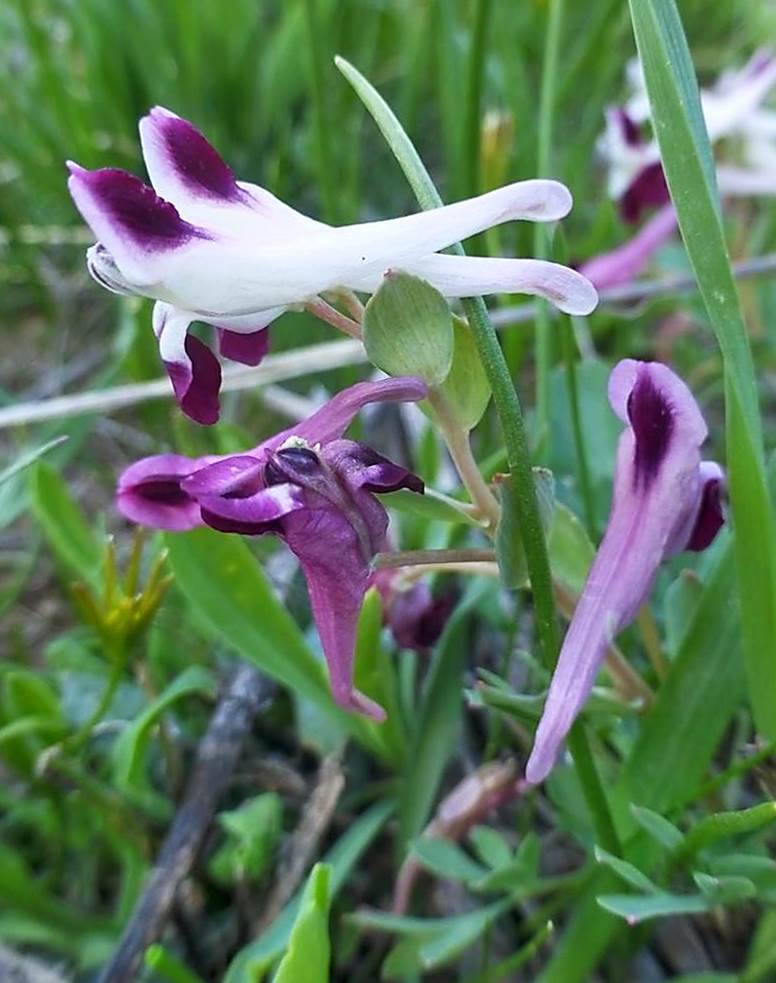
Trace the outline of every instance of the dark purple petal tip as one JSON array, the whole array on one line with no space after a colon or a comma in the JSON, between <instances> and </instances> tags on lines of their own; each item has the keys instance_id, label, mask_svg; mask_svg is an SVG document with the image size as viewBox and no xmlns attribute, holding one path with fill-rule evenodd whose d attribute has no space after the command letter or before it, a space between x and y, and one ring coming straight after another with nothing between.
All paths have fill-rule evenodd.
<instances>
[{"instance_id":1,"label":"dark purple petal tip","mask_svg":"<svg viewBox=\"0 0 776 983\"><path fill-rule=\"evenodd\" d=\"M624 221L632 224L638 222L644 210L651 207L660 207L671 201L662 166L659 161L650 164L643 168L629 186L622 197L620 203L620 210Z\"/></svg>"},{"instance_id":2,"label":"dark purple petal tip","mask_svg":"<svg viewBox=\"0 0 776 983\"><path fill-rule=\"evenodd\" d=\"M642 369L638 374L636 381L627 402L627 412L635 436L634 488L647 488L657 476L670 447L674 424L672 407L666 395L655 383L650 372Z\"/></svg>"},{"instance_id":3,"label":"dark purple petal tip","mask_svg":"<svg viewBox=\"0 0 776 983\"><path fill-rule=\"evenodd\" d=\"M221 367L211 350L199 339L189 334L186 339L185 348L190 364L185 362L165 362L165 366L173 386L176 397L184 413L196 422L205 425L212 425L219 420L219 393L221 382Z\"/></svg>"},{"instance_id":4,"label":"dark purple petal tip","mask_svg":"<svg viewBox=\"0 0 776 983\"><path fill-rule=\"evenodd\" d=\"M265 329L248 333L241 333L218 327L219 351L222 356L236 362L254 367L259 365L269 350L269 330Z\"/></svg>"},{"instance_id":5,"label":"dark purple petal tip","mask_svg":"<svg viewBox=\"0 0 776 983\"><path fill-rule=\"evenodd\" d=\"M725 522L726 483L721 468L712 462L702 462L700 467L702 486L700 503L694 526L685 549L691 551L700 552L709 547Z\"/></svg>"},{"instance_id":6,"label":"dark purple petal tip","mask_svg":"<svg viewBox=\"0 0 776 983\"><path fill-rule=\"evenodd\" d=\"M178 180L194 194L221 201L232 202L244 200L245 194L238 185L231 169L200 131L189 122L162 107L154 107L145 121L141 121L141 131L148 123L154 130L161 150L165 155L168 165L174 172Z\"/></svg>"},{"instance_id":7,"label":"dark purple petal tip","mask_svg":"<svg viewBox=\"0 0 776 983\"><path fill-rule=\"evenodd\" d=\"M195 238L208 239L208 233L183 220L174 205L158 196L153 189L135 176L121 169L107 168L90 171L68 161L70 173L69 186L74 201L95 234L111 248L110 233L105 234L106 228L114 227L114 232L129 239L139 248L147 252L158 252L178 247Z\"/></svg>"}]
</instances>

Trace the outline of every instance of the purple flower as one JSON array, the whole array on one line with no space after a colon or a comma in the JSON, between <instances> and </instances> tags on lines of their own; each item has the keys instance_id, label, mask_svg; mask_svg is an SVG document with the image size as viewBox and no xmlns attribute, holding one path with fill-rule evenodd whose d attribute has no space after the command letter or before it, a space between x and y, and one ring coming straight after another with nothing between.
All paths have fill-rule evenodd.
<instances>
[{"instance_id":1,"label":"purple flower","mask_svg":"<svg viewBox=\"0 0 776 983\"><path fill-rule=\"evenodd\" d=\"M403 648L413 650L421 654L428 652L438 640L456 604L458 591L449 588L435 597L425 579L411 584L404 583L404 577L400 568L382 568L373 573L371 584L378 589L382 602L385 622L390 629L396 643Z\"/></svg>"},{"instance_id":2,"label":"purple flower","mask_svg":"<svg viewBox=\"0 0 776 983\"><path fill-rule=\"evenodd\" d=\"M707 427L689 388L667 367L659 363L623 360L613 369L609 382L609 400L616 414L627 424L618 444L612 508L607 528L565 638L526 769L527 781L538 784L550 773L562 743L591 690L608 642L633 619L648 595L659 566L665 558L685 550L703 550L712 542L723 523L724 474L716 463L701 461L700 448L707 435Z\"/></svg>"},{"instance_id":3,"label":"purple flower","mask_svg":"<svg viewBox=\"0 0 776 983\"><path fill-rule=\"evenodd\" d=\"M714 146L725 140L726 156L732 144L736 154L735 159L718 165L717 176L720 192L724 195L776 195L776 113L761 105L776 84L776 57L771 49L759 49L741 69L723 74L711 88L701 90L702 109L710 141ZM665 205L669 199L657 141L648 132L650 124L649 104L640 63L636 59L628 66L628 80L631 93L625 105L607 110L605 131L599 141L599 149L608 167L609 195L618 202L625 222L637 222L645 209Z\"/></svg>"},{"instance_id":4,"label":"purple flower","mask_svg":"<svg viewBox=\"0 0 776 983\"><path fill-rule=\"evenodd\" d=\"M414 474L384 458L365 445L342 437L360 407L375 401L418 401L427 394L423 381L408 377L355 385L338 394L306 420L242 454L192 459L170 453L140 460L120 475L117 500L120 511L133 521L165 530L182 531L203 524L224 532L251 535L271 533L280 537L298 558L307 582L311 607L329 669L333 697L340 706L382 721L384 710L353 688L353 658L357 620L370 578L373 555L385 547L389 516L374 494L406 488L422 494L423 482Z\"/></svg>"},{"instance_id":5,"label":"purple flower","mask_svg":"<svg viewBox=\"0 0 776 983\"><path fill-rule=\"evenodd\" d=\"M265 328L285 310L302 305L322 292L343 288L368 293L375 291L387 269L402 269L428 280L448 298L488 293L525 293L542 295L569 314L588 314L598 301L595 290L579 273L557 264L537 260L451 256L437 251L508 220L554 221L567 215L573 202L567 188L555 181L533 180L509 185L472 199L403 218L335 228L301 214L256 185L240 182L197 128L160 106L140 121L141 144L153 189L132 175L117 169L87 170L71 162L69 188L75 204L99 241L87 251L87 264L94 279L113 292L151 297L157 301L153 321L161 353L181 408L200 423L213 423L218 417L219 363L208 347L187 332L193 320L217 327L221 355L251 365L258 364L267 348Z\"/></svg>"}]
</instances>

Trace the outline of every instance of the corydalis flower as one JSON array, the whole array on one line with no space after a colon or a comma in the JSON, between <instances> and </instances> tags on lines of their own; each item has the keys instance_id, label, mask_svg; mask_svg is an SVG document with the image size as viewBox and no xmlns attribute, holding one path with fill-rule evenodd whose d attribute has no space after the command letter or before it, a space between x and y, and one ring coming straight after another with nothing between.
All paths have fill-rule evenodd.
<instances>
[{"instance_id":1,"label":"corydalis flower","mask_svg":"<svg viewBox=\"0 0 776 983\"><path fill-rule=\"evenodd\" d=\"M288 308L299 306L323 292L339 289L373 293L387 269L400 268L428 280L448 298L488 293L525 293L542 295L569 314L588 314L598 301L595 290L579 273L556 264L535 260L438 255L438 250L508 220L554 221L567 215L572 199L566 187L554 181L536 180L513 184L466 201L398 219L334 228L300 214L257 185L237 181L229 167L196 128L171 112L158 107L140 121L140 142L153 189L125 171L110 169L90 171L70 162L69 190L79 210L99 241L86 254L91 275L108 290L156 299L153 322L161 354L182 409L201 423L214 423L218 416L219 363L208 347L187 332L193 320L217 327L221 355L251 365L258 364L267 348L265 328Z\"/></svg>"},{"instance_id":2,"label":"corydalis flower","mask_svg":"<svg viewBox=\"0 0 776 983\"><path fill-rule=\"evenodd\" d=\"M762 103L776 83L776 58L771 50L760 49L741 70L723 74L714 86L701 92L701 104L710 141L715 145L725 140L726 150L736 154L734 164L718 162L717 175L720 191L724 195L776 194L776 112L763 108ZM635 59L629 66L628 73L631 95L625 105L609 108L606 118L606 129L599 143L600 151L609 168L609 194L618 201L625 221L636 222L645 208L666 204L669 199L657 141L646 133L650 120L649 104L640 63Z\"/></svg>"},{"instance_id":3,"label":"corydalis flower","mask_svg":"<svg viewBox=\"0 0 776 983\"><path fill-rule=\"evenodd\" d=\"M542 781L551 770L562 743L591 690L608 642L633 619L649 592L659 566L665 558L685 550L701 551L711 544L723 522L724 475L717 463L701 461L700 448L707 435L707 427L689 389L670 369L660 363L625 360L616 365L609 379L609 400L616 414L628 425L618 444L612 508L607 528L565 638L527 766L526 777L532 784Z\"/></svg>"},{"instance_id":4,"label":"corydalis flower","mask_svg":"<svg viewBox=\"0 0 776 983\"><path fill-rule=\"evenodd\" d=\"M307 582L311 607L329 669L333 697L339 705L381 721L383 709L353 688L353 658L357 620L370 577L370 565L375 553L385 548L388 515L374 495L404 488L421 493L424 485L414 474L384 458L365 445L342 437L359 408L374 401L418 401L426 395L425 383L415 378L397 378L375 383L361 383L344 390L306 420L242 454L193 459L170 453L137 461L122 474L118 487L118 508L128 519L162 529L180 531L204 524L223 532L256 535L271 533L280 537L298 558Z\"/></svg>"}]
</instances>

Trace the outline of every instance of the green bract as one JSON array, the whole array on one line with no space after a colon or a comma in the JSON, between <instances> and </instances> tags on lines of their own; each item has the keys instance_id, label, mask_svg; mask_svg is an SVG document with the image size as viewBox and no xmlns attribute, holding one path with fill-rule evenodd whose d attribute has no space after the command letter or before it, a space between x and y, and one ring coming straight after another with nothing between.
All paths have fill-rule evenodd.
<instances>
[{"instance_id":1,"label":"green bract","mask_svg":"<svg viewBox=\"0 0 776 983\"><path fill-rule=\"evenodd\" d=\"M438 291L425 281L400 271L387 273L382 284L366 306L363 327L363 340L369 359L378 367L391 376L411 375L418 376L430 385L438 385L446 379L453 363L454 349L454 337L452 313L446 301Z\"/></svg>"}]
</instances>

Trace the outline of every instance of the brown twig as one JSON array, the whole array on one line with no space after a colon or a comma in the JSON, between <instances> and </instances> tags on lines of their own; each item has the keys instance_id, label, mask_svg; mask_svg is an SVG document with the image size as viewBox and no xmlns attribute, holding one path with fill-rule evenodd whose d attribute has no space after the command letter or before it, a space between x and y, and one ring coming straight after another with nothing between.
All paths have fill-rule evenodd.
<instances>
[{"instance_id":1,"label":"brown twig","mask_svg":"<svg viewBox=\"0 0 776 983\"><path fill-rule=\"evenodd\" d=\"M341 765L341 753L333 753L323 759L319 769L315 787L303 813L301 821L290 838L284 850L285 862L280 865L275 884L256 928L257 935L272 923L294 893L299 885L324 833L328 827L345 784L345 778Z\"/></svg>"},{"instance_id":2,"label":"brown twig","mask_svg":"<svg viewBox=\"0 0 776 983\"><path fill-rule=\"evenodd\" d=\"M148 881L112 958L100 975L98 983L131 983L138 978L138 969L146 948L160 937L171 911L177 889L191 870L222 793L229 782L238 760L243 743L254 717L271 692L270 683L251 665L238 668L216 707L207 731L199 746L193 770L183 802L177 812Z\"/></svg>"}]
</instances>

